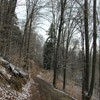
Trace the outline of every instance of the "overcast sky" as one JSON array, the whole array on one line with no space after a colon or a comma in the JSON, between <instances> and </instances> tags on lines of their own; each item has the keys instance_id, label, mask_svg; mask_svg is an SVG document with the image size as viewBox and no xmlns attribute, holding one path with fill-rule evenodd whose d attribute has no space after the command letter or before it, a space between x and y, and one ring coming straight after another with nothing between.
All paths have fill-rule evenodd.
<instances>
[{"instance_id":1,"label":"overcast sky","mask_svg":"<svg viewBox=\"0 0 100 100\"><path fill-rule=\"evenodd\" d=\"M26 7L25 7L25 0L18 0L17 4L16 13L19 20L19 25L21 25L21 23L25 20L26 17L25 17L26 16ZM41 28L37 28L37 32L42 35L45 39L47 38L46 32L48 30L50 23L48 23L48 21L42 19L43 24L42 25L41 24L39 25ZM43 29L45 29L44 31ZM42 29L43 28L43 29Z\"/></svg>"},{"instance_id":2,"label":"overcast sky","mask_svg":"<svg viewBox=\"0 0 100 100\"><path fill-rule=\"evenodd\" d=\"M25 7L25 0L18 0L18 2L17 2L17 8L16 9L17 16L19 20L19 25L21 25L21 23L25 20L26 17L25 16L26 16L26 7ZM42 34L45 39L47 38L46 31L48 30L50 23L46 20L42 19L41 22L44 23L39 25L41 28L37 28L38 33ZM99 5L99 3L100 1L98 0L97 1L99 1L99 2L97 2L97 5ZM45 29L44 31L43 29ZM42 29L42 28L44 28Z\"/></svg>"},{"instance_id":3,"label":"overcast sky","mask_svg":"<svg viewBox=\"0 0 100 100\"><path fill-rule=\"evenodd\" d=\"M20 20L25 19L26 10L25 12L26 9L25 4L25 0L18 0L17 5L16 11L17 15L17 16L19 19Z\"/></svg>"}]
</instances>

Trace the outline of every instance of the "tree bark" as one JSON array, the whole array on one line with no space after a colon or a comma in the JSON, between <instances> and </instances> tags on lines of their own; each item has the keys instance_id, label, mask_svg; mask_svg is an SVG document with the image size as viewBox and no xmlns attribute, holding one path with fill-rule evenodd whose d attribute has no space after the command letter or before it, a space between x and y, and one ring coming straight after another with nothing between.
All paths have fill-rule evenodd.
<instances>
[{"instance_id":1,"label":"tree bark","mask_svg":"<svg viewBox=\"0 0 100 100\"><path fill-rule=\"evenodd\" d=\"M95 80L95 76L96 62L96 43L97 35L97 31L96 20L97 22L96 17L96 0L94 0L93 5L94 3L93 8L93 52L92 65L92 75L91 79L90 88L88 96L91 98L91 97L93 93L94 84Z\"/></svg>"},{"instance_id":2,"label":"tree bark","mask_svg":"<svg viewBox=\"0 0 100 100\"><path fill-rule=\"evenodd\" d=\"M99 99L100 97L100 38L99 41L99 89L98 87L99 91L98 90L99 93Z\"/></svg>"},{"instance_id":3,"label":"tree bark","mask_svg":"<svg viewBox=\"0 0 100 100\"><path fill-rule=\"evenodd\" d=\"M93 0L93 49L92 64L92 71L90 83L89 85L89 74L90 76L89 69L89 65L90 67L89 62L89 40L88 33L89 35L88 28L88 2L89 1L85 0L85 8L84 15L85 17L84 18L85 32L85 41L86 55L85 53L86 57L86 61L85 62L86 64L84 70L85 68L84 73L83 79L84 78L83 90L82 94L83 92L82 100L90 100L92 96L93 92L94 85L95 79L95 74L96 60L96 43L97 33L96 18L96 0Z\"/></svg>"},{"instance_id":4,"label":"tree bark","mask_svg":"<svg viewBox=\"0 0 100 100\"><path fill-rule=\"evenodd\" d=\"M12 0L8 1L5 1L4 4L5 5L5 9L3 9L4 11L4 16L3 14L4 18L3 23L5 38L6 36L5 47L5 51L4 49L5 53L4 55L7 59L9 55L10 50L9 52L10 48L10 44L11 30L12 20L14 16L15 12L16 4L17 4L17 0Z\"/></svg>"},{"instance_id":5,"label":"tree bark","mask_svg":"<svg viewBox=\"0 0 100 100\"><path fill-rule=\"evenodd\" d=\"M60 18L60 23L58 33L57 46L56 47L54 61L54 71L53 82L53 86L56 87L56 83L57 73L57 69L58 59L58 55L60 43L61 33L64 19L64 13L66 2L66 0L62 1L63 0L60 0L61 6L61 10L60 8L61 13Z\"/></svg>"},{"instance_id":6,"label":"tree bark","mask_svg":"<svg viewBox=\"0 0 100 100\"><path fill-rule=\"evenodd\" d=\"M88 100L86 95L87 95L89 87L89 34L88 30L89 32L88 27L88 0L85 0L84 5L84 21L85 35L85 63L84 70L83 81L84 79L82 86L83 84L82 89L82 100Z\"/></svg>"}]
</instances>

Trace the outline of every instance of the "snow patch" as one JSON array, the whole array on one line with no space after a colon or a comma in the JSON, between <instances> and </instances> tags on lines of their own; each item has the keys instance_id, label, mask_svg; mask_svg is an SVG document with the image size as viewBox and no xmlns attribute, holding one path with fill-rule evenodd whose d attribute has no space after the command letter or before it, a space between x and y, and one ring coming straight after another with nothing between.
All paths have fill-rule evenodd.
<instances>
[{"instance_id":1,"label":"snow patch","mask_svg":"<svg viewBox=\"0 0 100 100\"><path fill-rule=\"evenodd\" d=\"M22 92L19 92L11 89L9 85L5 85L1 83L0 84L0 100L28 100L28 99L31 95L31 85L35 82L33 81L29 81L27 84L22 87Z\"/></svg>"},{"instance_id":2,"label":"snow patch","mask_svg":"<svg viewBox=\"0 0 100 100\"><path fill-rule=\"evenodd\" d=\"M43 79L41 75L37 75L37 77Z\"/></svg>"},{"instance_id":3,"label":"snow patch","mask_svg":"<svg viewBox=\"0 0 100 100\"><path fill-rule=\"evenodd\" d=\"M54 89L54 90L58 91L58 92L63 94L73 99L74 100L79 100L69 95L64 92L53 87Z\"/></svg>"},{"instance_id":4,"label":"snow patch","mask_svg":"<svg viewBox=\"0 0 100 100\"><path fill-rule=\"evenodd\" d=\"M43 80L44 80L42 76L43 73L40 72L37 76L39 78Z\"/></svg>"}]
</instances>

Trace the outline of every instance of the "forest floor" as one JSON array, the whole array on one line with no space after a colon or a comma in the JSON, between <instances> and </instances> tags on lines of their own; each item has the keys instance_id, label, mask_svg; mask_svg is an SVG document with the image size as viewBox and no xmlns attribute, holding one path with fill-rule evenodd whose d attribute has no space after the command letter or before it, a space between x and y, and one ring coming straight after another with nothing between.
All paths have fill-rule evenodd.
<instances>
[{"instance_id":1,"label":"forest floor","mask_svg":"<svg viewBox=\"0 0 100 100\"><path fill-rule=\"evenodd\" d=\"M5 80L2 80L2 76L0 76L0 100L76 100L65 93L54 88L53 87L50 83L51 83L52 77L52 71L43 70L43 68L41 68L38 66L34 65L34 68L30 71L32 72L27 73L29 74L29 80L27 80L27 83L21 86L23 87L18 91L19 90L15 90L15 88L13 88L12 84L8 84ZM14 81L17 81L17 79L14 79Z\"/></svg>"},{"instance_id":2,"label":"forest floor","mask_svg":"<svg viewBox=\"0 0 100 100\"><path fill-rule=\"evenodd\" d=\"M45 81L48 81L43 79L39 76L41 75L36 75L38 76L34 76L34 78L33 78L28 82L27 83L27 84L23 86L22 91L16 91L9 86L10 85L4 84L0 84L0 100L82 100L80 99L73 99L75 98L71 97L71 94L69 95L57 89L53 88L53 86L49 83ZM77 95L77 91L75 93L74 91L74 95L76 93ZM70 89L72 92L71 88ZM73 92L72 95L73 97Z\"/></svg>"},{"instance_id":3,"label":"forest floor","mask_svg":"<svg viewBox=\"0 0 100 100\"><path fill-rule=\"evenodd\" d=\"M2 80L0 80L0 100L81 100L81 87L78 86L74 84L69 84L72 82L67 83L66 87L66 91L68 92L63 92L61 88L62 88L62 84L61 80L58 79L57 82L57 88L59 89L55 89L52 85L53 75L53 71L51 70L45 70L42 68L36 65L34 65L33 69L29 72L29 76L30 78L27 82L27 84L23 85L22 89L19 91L14 90L10 85L6 83L2 83ZM96 100L98 99L94 99L92 100ZM75 99L76 98L78 99Z\"/></svg>"},{"instance_id":4,"label":"forest floor","mask_svg":"<svg viewBox=\"0 0 100 100\"><path fill-rule=\"evenodd\" d=\"M75 99L71 97L66 94L65 93L53 88L52 85L51 85L42 79L38 77L35 77L34 80L36 84L37 82L37 86L40 94L41 100L75 100Z\"/></svg>"}]
</instances>

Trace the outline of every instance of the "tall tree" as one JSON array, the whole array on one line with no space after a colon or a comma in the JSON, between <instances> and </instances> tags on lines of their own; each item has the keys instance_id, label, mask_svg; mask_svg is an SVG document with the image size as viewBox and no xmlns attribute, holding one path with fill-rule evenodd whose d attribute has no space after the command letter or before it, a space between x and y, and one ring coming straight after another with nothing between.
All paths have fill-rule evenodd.
<instances>
[{"instance_id":1,"label":"tall tree","mask_svg":"<svg viewBox=\"0 0 100 100\"><path fill-rule=\"evenodd\" d=\"M31 0L26 0L26 12L27 16L26 14L26 20L24 28L24 32L22 40L22 44L20 50L20 56L19 56L21 59L23 54L24 58L24 64L25 70L29 70L28 69L29 64L28 66L28 59L30 58L29 54L30 56L30 42L32 33L35 33L35 28L37 24L39 18L40 8L41 10L43 6L41 2L43 1L39 0L33 0L35 1Z\"/></svg>"},{"instance_id":2,"label":"tall tree","mask_svg":"<svg viewBox=\"0 0 100 100\"><path fill-rule=\"evenodd\" d=\"M51 24L48 35L49 35L49 36L45 42L44 46L43 59L44 68L47 69L51 69L53 64L54 57L55 43L55 37L54 26L52 22Z\"/></svg>"},{"instance_id":3,"label":"tall tree","mask_svg":"<svg viewBox=\"0 0 100 100\"><path fill-rule=\"evenodd\" d=\"M99 94L99 99L100 97L100 37L99 40L99 92L98 90Z\"/></svg>"},{"instance_id":4,"label":"tall tree","mask_svg":"<svg viewBox=\"0 0 100 100\"><path fill-rule=\"evenodd\" d=\"M88 0L85 0L84 13L84 17L85 15L84 19L84 23L85 27L84 25L85 29L85 56L86 54L85 61L84 75L83 79L84 79L83 89L84 93L83 91L84 94L81 95L83 95L82 100L90 100L92 96L93 92L93 90L95 79L95 75L96 61L96 41L97 33L96 18L96 0L93 0L93 49L92 64L92 71L90 83L89 82L89 74L90 76L89 71L90 73L89 69L90 65L89 64L89 38L88 34L89 36L88 23Z\"/></svg>"},{"instance_id":5,"label":"tall tree","mask_svg":"<svg viewBox=\"0 0 100 100\"><path fill-rule=\"evenodd\" d=\"M54 61L54 74L53 83L54 87L56 87L56 83L57 73L57 69L58 59L58 55L59 51L58 53L60 44L61 34L62 28L64 24L64 15L66 3L66 0L62 1L63 0L60 0L60 13L61 13L60 17L60 21L59 24L60 22L59 27L57 40L57 44L55 52Z\"/></svg>"},{"instance_id":6,"label":"tall tree","mask_svg":"<svg viewBox=\"0 0 100 100\"><path fill-rule=\"evenodd\" d=\"M3 42L4 40L4 44L2 45L4 45L2 49L4 49L2 51L4 52L2 52L5 57L9 56L10 45L11 31L12 22L15 15L15 11L17 2L17 0L2 0L1 3L1 7L0 11L1 9L1 14L2 18L0 22L1 22L1 28L2 26L1 30L2 32L0 33L3 33L4 38Z\"/></svg>"},{"instance_id":7,"label":"tall tree","mask_svg":"<svg viewBox=\"0 0 100 100\"><path fill-rule=\"evenodd\" d=\"M84 73L83 80L84 82L83 91L86 91L87 92L89 88L88 84L89 86L89 36L88 23L88 15L89 17L88 12L88 0L85 0L84 7L84 20L85 34L85 60ZM83 95L82 99L84 100L87 99L83 96L87 94L83 94L82 97Z\"/></svg>"}]
</instances>

